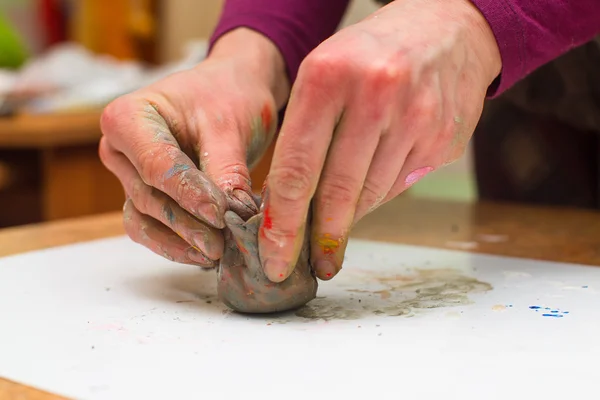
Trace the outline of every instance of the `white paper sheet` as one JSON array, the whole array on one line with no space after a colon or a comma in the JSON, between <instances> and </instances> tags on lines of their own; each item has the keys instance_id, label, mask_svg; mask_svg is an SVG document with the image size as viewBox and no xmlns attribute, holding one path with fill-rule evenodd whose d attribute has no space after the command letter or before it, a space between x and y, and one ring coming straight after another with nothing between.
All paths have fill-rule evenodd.
<instances>
[{"instance_id":1,"label":"white paper sheet","mask_svg":"<svg viewBox=\"0 0 600 400\"><path fill-rule=\"evenodd\" d=\"M412 399L532 399L597 398L597 361L600 354L600 268L469 254L463 252L350 240L344 271L331 282L320 283L318 298L296 314L250 317L228 312L215 297L215 274L168 262L123 237L58 248L0 259L0 376L73 398L86 399L202 399L206 398L271 399L345 397Z\"/></svg>"}]
</instances>

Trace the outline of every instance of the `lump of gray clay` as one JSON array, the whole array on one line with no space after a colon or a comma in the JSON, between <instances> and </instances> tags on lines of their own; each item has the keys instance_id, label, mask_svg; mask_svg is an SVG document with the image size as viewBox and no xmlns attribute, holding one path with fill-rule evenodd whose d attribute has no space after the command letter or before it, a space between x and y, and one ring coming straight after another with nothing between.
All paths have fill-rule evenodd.
<instances>
[{"instance_id":1,"label":"lump of gray clay","mask_svg":"<svg viewBox=\"0 0 600 400\"><path fill-rule=\"evenodd\" d=\"M262 212L249 218L247 223L233 211L226 211L225 220L227 227L225 231L225 250L218 269L218 295L220 300L231 309L243 313L270 313L287 311L301 307L316 297L318 284L310 262L309 229L306 230L303 246L296 266L292 274L284 281L280 283L272 283L264 273L260 260L258 250L258 230L263 217Z\"/></svg>"}]
</instances>

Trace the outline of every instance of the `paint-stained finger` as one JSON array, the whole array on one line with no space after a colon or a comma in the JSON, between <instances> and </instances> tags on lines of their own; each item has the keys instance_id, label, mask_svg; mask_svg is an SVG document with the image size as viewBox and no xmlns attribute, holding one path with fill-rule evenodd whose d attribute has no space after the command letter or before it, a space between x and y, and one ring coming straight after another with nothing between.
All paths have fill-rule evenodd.
<instances>
[{"instance_id":1,"label":"paint-stained finger","mask_svg":"<svg viewBox=\"0 0 600 400\"><path fill-rule=\"evenodd\" d=\"M126 192L138 211L155 219L171 229L192 246L212 260L217 260L222 256L224 243L221 231L211 227L200 221L184 210L170 198L156 189L149 186L144 183L133 166L125 156L110 147L110 143L102 142L103 160L108 169L112 171L122 182Z\"/></svg>"},{"instance_id":2,"label":"paint-stained finger","mask_svg":"<svg viewBox=\"0 0 600 400\"><path fill-rule=\"evenodd\" d=\"M217 185L198 169L191 159L183 152L171 131L171 127L165 115L173 114L173 110L160 110L158 104L147 100L139 94L132 94L113 101L102 114L101 127L103 134L108 137L113 147L128 158L146 184L158 189L176 201L181 207L200 219L217 228L224 228L223 215L227 208L227 200Z\"/></svg>"},{"instance_id":3,"label":"paint-stained finger","mask_svg":"<svg viewBox=\"0 0 600 400\"><path fill-rule=\"evenodd\" d=\"M199 156L201 170L227 195L229 202L229 207L246 220L259 211L252 195L249 167L255 164L261 157L272 141L277 127L277 119L274 110L276 105L271 102L264 103L262 107L248 110L249 117L247 121L237 121L233 116L217 118L210 113L200 114L198 122L202 136L201 146L197 149Z\"/></svg>"},{"instance_id":4,"label":"paint-stained finger","mask_svg":"<svg viewBox=\"0 0 600 400\"><path fill-rule=\"evenodd\" d=\"M150 217L139 212L135 207L129 198L125 203L123 210L124 226L127 233L133 241L144 246L159 255L171 261L180 263L197 265L204 268L213 268L217 264L203 255L178 236L167 227L158 221Z\"/></svg>"},{"instance_id":5,"label":"paint-stained finger","mask_svg":"<svg viewBox=\"0 0 600 400\"><path fill-rule=\"evenodd\" d=\"M358 102L352 104L346 109L335 133L313 202L313 219L311 241L311 258L316 274L320 279L327 280L335 276L342 267L344 252L351 227L352 229L357 204L384 126L379 112Z\"/></svg>"},{"instance_id":6,"label":"paint-stained finger","mask_svg":"<svg viewBox=\"0 0 600 400\"><path fill-rule=\"evenodd\" d=\"M259 252L266 275L272 282L281 282L291 274L298 258L305 232L307 215L311 200L314 194L325 159L336 122L341 111L330 99L323 87L316 84L317 77L303 77L301 73L289 102L280 135L276 144L263 200L264 217L259 236Z\"/></svg>"}]
</instances>

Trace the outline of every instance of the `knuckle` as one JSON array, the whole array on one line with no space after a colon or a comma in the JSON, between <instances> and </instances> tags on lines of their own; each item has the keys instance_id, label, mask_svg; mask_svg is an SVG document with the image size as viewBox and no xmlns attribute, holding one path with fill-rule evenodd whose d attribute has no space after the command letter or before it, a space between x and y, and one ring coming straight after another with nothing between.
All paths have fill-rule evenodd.
<instances>
[{"instance_id":1,"label":"knuckle","mask_svg":"<svg viewBox=\"0 0 600 400\"><path fill-rule=\"evenodd\" d=\"M348 205L356 202L356 194L353 189L356 187L356 183L354 179L346 175L337 174L335 175L330 175L322 182L319 195L319 203L324 204L330 204L336 207L340 205Z\"/></svg>"},{"instance_id":2,"label":"knuckle","mask_svg":"<svg viewBox=\"0 0 600 400\"><path fill-rule=\"evenodd\" d=\"M177 178L177 183L174 187L174 191L175 195L174 199L181 201L197 193L192 188L193 185L190 184L189 170L178 173Z\"/></svg>"},{"instance_id":3,"label":"knuckle","mask_svg":"<svg viewBox=\"0 0 600 400\"><path fill-rule=\"evenodd\" d=\"M328 51L315 51L308 55L301 65L298 75L302 77L302 81L305 85L316 88L322 88L325 84L337 81L345 76L348 69L348 63L346 62L334 52Z\"/></svg>"},{"instance_id":4,"label":"knuckle","mask_svg":"<svg viewBox=\"0 0 600 400\"><path fill-rule=\"evenodd\" d=\"M148 186L140 179L134 179L131 185L131 199L136 208L141 212L144 213L148 212L149 208L149 200L150 202L152 197L151 195L152 189Z\"/></svg>"},{"instance_id":5,"label":"knuckle","mask_svg":"<svg viewBox=\"0 0 600 400\"><path fill-rule=\"evenodd\" d=\"M275 169L270 173L269 180L271 184L269 188L271 192L283 200L293 202L305 199L309 199L312 195L313 187L310 177L313 173L306 162L298 162L290 165L282 166Z\"/></svg>"},{"instance_id":6,"label":"knuckle","mask_svg":"<svg viewBox=\"0 0 600 400\"><path fill-rule=\"evenodd\" d=\"M386 189L384 189L384 185L372 179L367 179L363 186L361 196L366 203L372 204L380 202L386 192Z\"/></svg>"},{"instance_id":7,"label":"knuckle","mask_svg":"<svg viewBox=\"0 0 600 400\"><path fill-rule=\"evenodd\" d=\"M114 100L105 107L100 118L100 124L101 132L106 136L110 136L118 133L122 118L130 108L130 103L127 96L123 96Z\"/></svg>"},{"instance_id":8,"label":"knuckle","mask_svg":"<svg viewBox=\"0 0 600 400\"><path fill-rule=\"evenodd\" d=\"M134 158L138 161L133 163L138 165L139 171L140 176L144 183L148 185L152 185L152 183L156 181L157 174L160 173L160 164L164 158L155 156L155 152L147 148L140 146L134 154Z\"/></svg>"},{"instance_id":9,"label":"knuckle","mask_svg":"<svg viewBox=\"0 0 600 400\"><path fill-rule=\"evenodd\" d=\"M385 88L394 87L409 80L410 76L410 68L402 64L385 59L383 60L375 60L369 64L365 75L368 82L373 86L377 88Z\"/></svg>"}]
</instances>

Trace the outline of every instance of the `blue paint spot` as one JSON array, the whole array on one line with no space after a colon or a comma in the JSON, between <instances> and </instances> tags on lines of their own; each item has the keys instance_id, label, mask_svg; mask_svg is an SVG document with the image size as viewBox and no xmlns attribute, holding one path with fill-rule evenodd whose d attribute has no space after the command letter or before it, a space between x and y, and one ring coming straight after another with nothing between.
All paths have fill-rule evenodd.
<instances>
[{"instance_id":1,"label":"blue paint spot","mask_svg":"<svg viewBox=\"0 0 600 400\"><path fill-rule=\"evenodd\" d=\"M550 308L548 307L546 307L545 310L550 310Z\"/></svg>"},{"instance_id":2,"label":"blue paint spot","mask_svg":"<svg viewBox=\"0 0 600 400\"><path fill-rule=\"evenodd\" d=\"M586 285L582 286L582 288L587 289L588 287L589 286Z\"/></svg>"},{"instance_id":3,"label":"blue paint spot","mask_svg":"<svg viewBox=\"0 0 600 400\"><path fill-rule=\"evenodd\" d=\"M507 305L507 307L512 308L513 306L514 305L511 304Z\"/></svg>"},{"instance_id":4,"label":"blue paint spot","mask_svg":"<svg viewBox=\"0 0 600 400\"><path fill-rule=\"evenodd\" d=\"M564 316L560 314L542 314L544 317L548 317L561 318Z\"/></svg>"},{"instance_id":5,"label":"blue paint spot","mask_svg":"<svg viewBox=\"0 0 600 400\"><path fill-rule=\"evenodd\" d=\"M563 314L569 314L569 311L564 311Z\"/></svg>"},{"instance_id":6,"label":"blue paint spot","mask_svg":"<svg viewBox=\"0 0 600 400\"><path fill-rule=\"evenodd\" d=\"M537 310L541 308L540 306L531 306L528 308L532 309Z\"/></svg>"},{"instance_id":7,"label":"blue paint spot","mask_svg":"<svg viewBox=\"0 0 600 400\"><path fill-rule=\"evenodd\" d=\"M187 165L183 164L175 164L174 166L165 173L165 179L169 179L179 173L190 169L191 168Z\"/></svg>"},{"instance_id":8,"label":"blue paint spot","mask_svg":"<svg viewBox=\"0 0 600 400\"><path fill-rule=\"evenodd\" d=\"M552 310L551 313L557 313L560 311L556 310Z\"/></svg>"}]
</instances>

